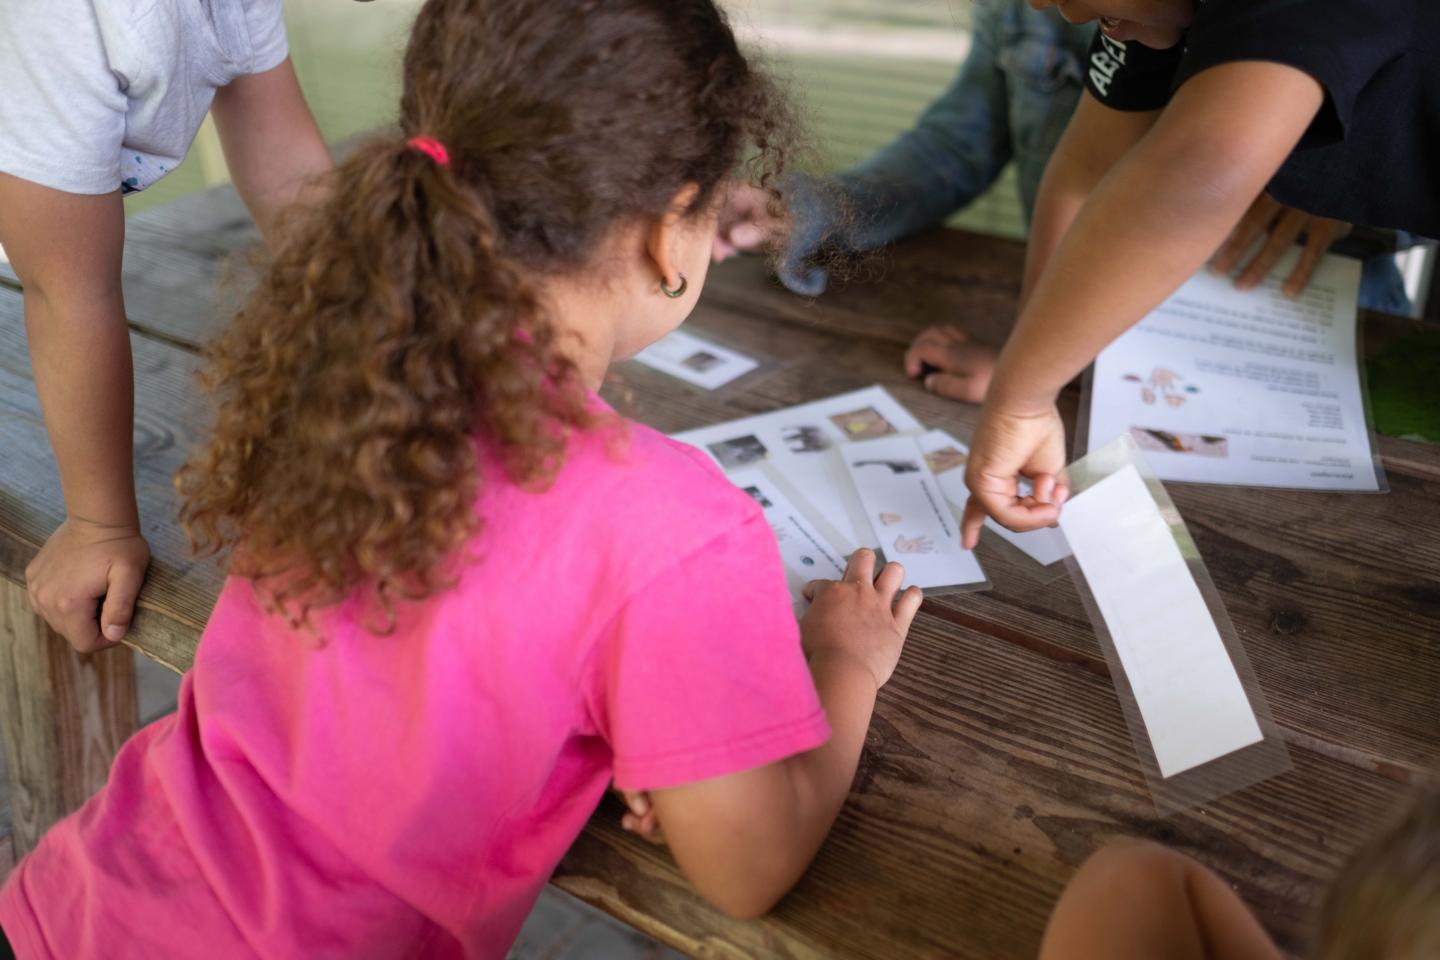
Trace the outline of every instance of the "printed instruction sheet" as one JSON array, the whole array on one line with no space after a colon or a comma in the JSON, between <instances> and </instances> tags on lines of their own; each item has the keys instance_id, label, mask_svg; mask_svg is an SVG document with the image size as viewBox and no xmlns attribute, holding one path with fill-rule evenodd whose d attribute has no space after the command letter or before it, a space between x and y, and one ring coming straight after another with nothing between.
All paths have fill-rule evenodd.
<instances>
[{"instance_id":1,"label":"printed instruction sheet","mask_svg":"<svg viewBox=\"0 0 1440 960\"><path fill-rule=\"evenodd\" d=\"M1258 289L1237 291L1229 278L1201 271L1158 308L1099 355L1092 370L1087 446L1092 452L1124 434L1131 435L1162 480L1332 490L1375 491L1385 488L1373 457L1357 353L1357 302L1361 267L1358 261L1331 255L1322 261L1305 292L1297 299L1286 298L1279 288L1300 252L1295 247Z\"/></svg>"}]
</instances>

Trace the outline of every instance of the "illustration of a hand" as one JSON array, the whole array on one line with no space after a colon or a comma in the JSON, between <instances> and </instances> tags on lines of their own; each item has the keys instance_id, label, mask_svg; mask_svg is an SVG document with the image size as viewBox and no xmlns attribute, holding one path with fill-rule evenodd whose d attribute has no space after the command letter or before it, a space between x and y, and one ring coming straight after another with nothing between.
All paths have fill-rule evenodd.
<instances>
[{"instance_id":1,"label":"illustration of a hand","mask_svg":"<svg viewBox=\"0 0 1440 960\"><path fill-rule=\"evenodd\" d=\"M933 542L929 538L922 536L918 536L911 538L905 537L902 533L894 542L894 548L898 553L909 554L924 554L933 552L934 548Z\"/></svg>"}]
</instances>

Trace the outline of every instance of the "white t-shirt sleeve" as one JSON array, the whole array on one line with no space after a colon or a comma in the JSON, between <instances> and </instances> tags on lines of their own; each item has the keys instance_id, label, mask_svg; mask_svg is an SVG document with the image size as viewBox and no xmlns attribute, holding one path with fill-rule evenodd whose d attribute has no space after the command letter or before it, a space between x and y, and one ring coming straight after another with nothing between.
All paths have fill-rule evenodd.
<instances>
[{"instance_id":1,"label":"white t-shirt sleeve","mask_svg":"<svg viewBox=\"0 0 1440 960\"><path fill-rule=\"evenodd\" d=\"M82 194L106 194L120 187L120 149L125 136L127 100L109 66L92 3L87 0L46 0L42 3L0 1L0 171L53 189Z\"/></svg>"},{"instance_id":2,"label":"white t-shirt sleeve","mask_svg":"<svg viewBox=\"0 0 1440 960\"><path fill-rule=\"evenodd\" d=\"M249 28L252 51L251 73L262 73L280 65L288 55L288 43L283 14L282 0L246 0L246 21Z\"/></svg>"}]
</instances>

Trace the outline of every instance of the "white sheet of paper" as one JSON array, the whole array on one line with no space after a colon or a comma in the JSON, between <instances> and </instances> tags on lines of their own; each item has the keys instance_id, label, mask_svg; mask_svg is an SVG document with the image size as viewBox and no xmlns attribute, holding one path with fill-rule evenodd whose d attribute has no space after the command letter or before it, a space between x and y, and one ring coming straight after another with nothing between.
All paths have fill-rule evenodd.
<instances>
[{"instance_id":1,"label":"white sheet of paper","mask_svg":"<svg viewBox=\"0 0 1440 960\"><path fill-rule=\"evenodd\" d=\"M1059 521L1111 636L1135 697L1163 778L1172 776L1262 740L1262 734L1233 664L1196 583L1163 516L1134 465L1129 465L1068 500Z\"/></svg>"},{"instance_id":2,"label":"white sheet of paper","mask_svg":"<svg viewBox=\"0 0 1440 960\"><path fill-rule=\"evenodd\" d=\"M1378 490L1356 354L1356 313L1361 267L1358 261L1327 255L1299 300L1286 299L1280 288L1298 255L1297 247L1282 260L1262 286L1246 293L1235 289L1230 279L1200 271L1157 309L1100 354L1093 369L1088 445L1094 451L1126 432L1134 438L1157 475L1163 480L1338 490Z\"/></svg>"},{"instance_id":3,"label":"white sheet of paper","mask_svg":"<svg viewBox=\"0 0 1440 960\"><path fill-rule=\"evenodd\" d=\"M735 351L681 330L676 330L644 349L633 358L637 362L708 390L716 389L755 369L759 361Z\"/></svg>"},{"instance_id":4,"label":"white sheet of paper","mask_svg":"<svg viewBox=\"0 0 1440 960\"><path fill-rule=\"evenodd\" d=\"M803 597L802 591L805 584L814 579L839 580L844 574L844 561L839 553L801 513L779 487L758 468L733 472L728 476L734 484L752 497L760 505L777 541L797 615L803 612L808 603Z\"/></svg>"},{"instance_id":5,"label":"white sheet of paper","mask_svg":"<svg viewBox=\"0 0 1440 960\"><path fill-rule=\"evenodd\" d=\"M764 463L783 477L803 501L795 505L847 556L860 546L875 546L868 524L852 509L848 474L830 451L857 439L920 432L924 428L893 396L877 386L750 417L676 434L674 438L703 450L728 472Z\"/></svg>"},{"instance_id":6,"label":"white sheet of paper","mask_svg":"<svg viewBox=\"0 0 1440 960\"><path fill-rule=\"evenodd\" d=\"M887 560L899 561L906 570L906 585L933 588L985 582L986 576L974 554L960 547L959 527L913 435L903 435L851 443L839 449L874 533Z\"/></svg>"},{"instance_id":7,"label":"white sheet of paper","mask_svg":"<svg viewBox=\"0 0 1440 960\"><path fill-rule=\"evenodd\" d=\"M920 436L918 441L932 472L935 476L957 519L962 518L970 493L964 481L964 467L968 454L968 446L944 431L932 430ZM1014 532L997 523L993 518L987 518L984 526L1043 566L1047 566L1069 557L1070 551L1063 536L1053 527L1020 533Z\"/></svg>"}]
</instances>

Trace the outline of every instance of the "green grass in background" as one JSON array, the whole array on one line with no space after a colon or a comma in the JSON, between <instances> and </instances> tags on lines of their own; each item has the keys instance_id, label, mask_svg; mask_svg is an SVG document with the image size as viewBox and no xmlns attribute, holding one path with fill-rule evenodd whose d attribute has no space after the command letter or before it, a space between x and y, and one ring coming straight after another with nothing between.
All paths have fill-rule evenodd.
<instances>
[{"instance_id":1,"label":"green grass in background","mask_svg":"<svg viewBox=\"0 0 1440 960\"><path fill-rule=\"evenodd\" d=\"M397 110L400 57L419 0L382 0L364 4L351 0L287 0L286 7L292 57L308 100L328 141L339 139L389 123ZM779 74L790 79L792 91L810 122L821 168L838 169L867 155L907 127L929 101L951 81L957 64L927 59L790 51L783 46L766 48ZM953 39L967 30L970 0L728 0L738 26L761 36L779 27L808 36L837 31L863 36L897 33ZM137 213L225 180L218 144L211 129L202 132L186 161L163 181L126 201L127 212ZM1017 237L1025 232L1011 172L993 190L952 222L984 232Z\"/></svg>"}]
</instances>

